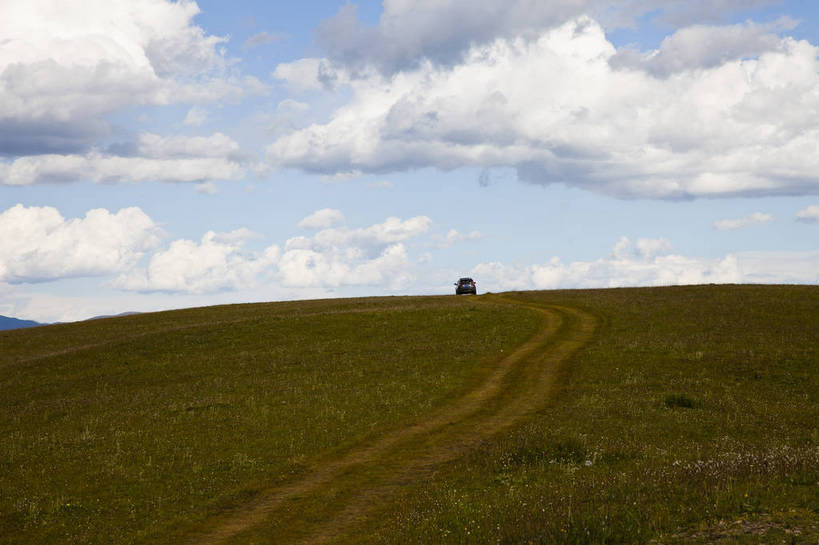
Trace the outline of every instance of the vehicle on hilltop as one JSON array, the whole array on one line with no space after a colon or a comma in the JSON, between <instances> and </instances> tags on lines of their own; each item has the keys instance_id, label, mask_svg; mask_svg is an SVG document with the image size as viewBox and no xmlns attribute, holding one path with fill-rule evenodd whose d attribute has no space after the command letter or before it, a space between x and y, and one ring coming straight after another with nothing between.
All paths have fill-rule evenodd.
<instances>
[{"instance_id":1,"label":"vehicle on hilltop","mask_svg":"<svg viewBox=\"0 0 819 545\"><path fill-rule=\"evenodd\" d=\"M476 286L476 282L471 278L465 277L459 279L459 281L455 283L456 289L455 291L456 295L467 294L477 295Z\"/></svg>"}]
</instances>

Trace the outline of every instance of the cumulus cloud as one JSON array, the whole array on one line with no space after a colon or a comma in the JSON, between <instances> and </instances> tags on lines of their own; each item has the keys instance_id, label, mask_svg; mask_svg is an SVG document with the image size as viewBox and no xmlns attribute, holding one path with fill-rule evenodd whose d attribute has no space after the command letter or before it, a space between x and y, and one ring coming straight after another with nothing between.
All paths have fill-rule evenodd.
<instances>
[{"instance_id":1,"label":"cumulus cloud","mask_svg":"<svg viewBox=\"0 0 819 545\"><path fill-rule=\"evenodd\" d=\"M207 293L253 287L260 274L278 261L279 248L273 244L260 253L243 252L243 244L251 234L246 228L228 233L207 232L198 243L185 239L173 241L168 249L154 253L145 269L135 269L120 276L113 282L114 286L123 290L147 292L161 291L168 292Z\"/></svg>"},{"instance_id":2,"label":"cumulus cloud","mask_svg":"<svg viewBox=\"0 0 819 545\"><path fill-rule=\"evenodd\" d=\"M480 231L472 231L466 234L463 234L454 229L450 229L445 235L434 235L433 238L437 247L442 248L448 248L457 243L471 241L483 240L484 236Z\"/></svg>"},{"instance_id":3,"label":"cumulus cloud","mask_svg":"<svg viewBox=\"0 0 819 545\"><path fill-rule=\"evenodd\" d=\"M236 142L224 134L218 132L206 137L165 136L149 133L140 133L134 145L134 155L156 159L187 158L201 157L206 158L225 158L238 162L246 158L242 155Z\"/></svg>"},{"instance_id":4,"label":"cumulus cloud","mask_svg":"<svg viewBox=\"0 0 819 545\"><path fill-rule=\"evenodd\" d=\"M195 190L199 193L209 195L213 195L218 193L218 187L214 183L210 182L204 182L196 185Z\"/></svg>"},{"instance_id":5,"label":"cumulus cloud","mask_svg":"<svg viewBox=\"0 0 819 545\"><path fill-rule=\"evenodd\" d=\"M346 248L333 251L318 251L306 248L292 248L284 253L279 264L279 276L283 286L296 287L336 287L344 285L384 285L388 287L399 288L407 285L412 278L406 270L409 261L406 249L403 244L390 244L374 258L361 260L361 252L355 247Z\"/></svg>"},{"instance_id":6,"label":"cumulus cloud","mask_svg":"<svg viewBox=\"0 0 819 545\"><path fill-rule=\"evenodd\" d=\"M319 231L312 237L293 237L287 241L279 266L279 277L283 285L291 287L335 287L343 285L381 285L397 288L406 286L412 278L408 271L409 257L403 242L427 232L432 221L424 215L403 220L391 217L381 223L358 229L340 228L329 228Z\"/></svg>"},{"instance_id":7,"label":"cumulus cloud","mask_svg":"<svg viewBox=\"0 0 819 545\"><path fill-rule=\"evenodd\" d=\"M611 66L643 69L656 76L666 77L682 71L713 68L732 61L750 57L757 57L765 53L784 50L784 43L776 32L791 29L796 26L796 22L788 18L783 18L772 24L758 24L750 21L742 24L717 26L713 25L695 25L681 29L663 40L659 49L643 53L629 48L620 49L610 60Z\"/></svg>"},{"instance_id":8,"label":"cumulus cloud","mask_svg":"<svg viewBox=\"0 0 819 545\"><path fill-rule=\"evenodd\" d=\"M17 205L0 214L0 285L39 282L75 277L117 275L110 286L126 291L202 294L251 289L261 282L287 288L333 288L341 286L362 286L405 287L412 277L408 271L410 262L405 242L428 231L431 219L421 216L403 220L391 217L380 223L356 229L344 227L324 228L344 218L338 210L326 209L310 216L306 224L320 230L311 237L294 237L286 241L284 252L275 243L257 251L248 248L248 242L261 236L245 227L226 233L209 231L198 241L179 239L158 251L163 233L150 218L138 208L125 208L115 214L103 209L90 210L84 218L65 220L55 208ZM142 258L148 259L144 266L139 266Z\"/></svg>"},{"instance_id":9,"label":"cumulus cloud","mask_svg":"<svg viewBox=\"0 0 819 545\"><path fill-rule=\"evenodd\" d=\"M366 249L370 248L379 249L387 245L402 242L427 232L432 224L432 220L425 216L418 216L405 220L391 216L381 223L358 229L341 228L325 229L318 232L313 238L308 240L310 248L326 248L350 246L361 249ZM287 245L302 245L305 239L297 237L289 240Z\"/></svg>"},{"instance_id":10,"label":"cumulus cloud","mask_svg":"<svg viewBox=\"0 0 819 545\"><path fill-rule=\"evenodd\" d=\"M274 77L284 82L294 91L300 92L312 90L332 90L339 86L349 83L350 77L346 69L332 63L327 59L319 58L303 58L295 61L278 64L273 73Z\"/></svg>"},{"instance_id":11,"label":"cumulus cloud","mask_svg":"<svg viewBox=\"0 0 819 545\"><path fill-rule=\"evenodd\" d=\"M714 222L713 227L718 230L731 230L743 228L750 225L767 223L773 220L773 215L757 212L745 217L734 219L725 219Z\"/></svg>"},{"instance_id":12,"label":"cumulus cloud","mask_svg":"<svg viewBox=\"0 0 819 545\"><path fill-rule=\"evenodd\" d=\"M38 282L74 277L108 275L129 269L147 252L157 247L160 243L161 229L138 207L124 208L114 214L104 209L89 210L84 218L65 219L56 208L48 207L26 207L19 204L0 213L0 282L15 283Z\"/></svg>"},{"instance_id":13,"label":"cumulus cloud","mask_svg":"<svg viewBox=\"0 0 819 545\"><path fill-rule=\"evenodd\" d=\"M466 166L489 168L504 166L514 168L520 180L538 184L561 183L620 197L679 198L819 193L819 77L816 47L806 41L765 37L766 46L752 50L749 57L735 58L739 45L728 60L701 59L702 53L692 36L680 35L674 42L675 56L686 59L672 77L657 77L643 66L612 68L611 61L617 52L598 23L585 16L540 33L536 39L499 38L485 45L472 45L458 62L448 67L424 62L386 78L370 70L349 81L351 99L324 124L314 124L276 139L267 149L267 158L274 164L329 175L350 172L376 174L432 166L446 170ZM681 52L687 47L698 48L688 58Z\"/></svg>"},{"instance_id":14,"label":"cumulus cloud","mask_svg":"<svg viewBox=\"0 0 819 545\"><path fill-rule=\"evenodd\" d=\"M344 216L342 212L336 209L324 208L306 217L298 223L298 227L306 229L313 229L326 228L330 227L334 224L344 222Z\"/></svg>"},{"instance_id":15,"label":"cumulus cloud","mask_svg":"<svg viewBox=\"0 0 819 545\"><path fill-rule=\"evenodd\" d=\"M427 231L430 223L429 217L418 217L405 220L389 217L385 222L358 229L343 227L322 229L310 237L299 236L288 239L283 251L275 244L257 252L247 250L247 241L260 235L243 228L227 233L207 232L199 242L188 240L175 240L165 249L152 254L145 268L134 268L123 273L113 282L113 286L126 291L202 294L253 288L262 280L288 288L335 288L341 286L364 286L405 287L412 277L407 270L410 262L404 242ZM305 219L312 228L329 225L343 217L337 210L324 209Z\"/></svg>"},{"instance_id":16,"label":"cumulus cloud","mask_svg":"<svg viewBox=\"0 0 819 545\"><path fill-rule=\"evenodd\" d=\"M808 223L819 223L819 205L811 205L804 209L799 211L796 213L797 221Z\"/></svg>"},{"instance_id":17,"label":"cumulus cloud","mask_svg":"<svg viewBox=\"0 0 819 545\"><path fill-rule=\"evenodd\" d=\"M220 45L227 39L209 35L192 22L199 10L195 2L173 2L165 0L91 0L65 8L61 4L44 0L4 2L0 28L3 44L0 55L0 154L16 156L46 153L75 153L88 148L94 141L111 132L104 114L135 105L164 105L176 102L196 102L240 97L250 90L255 92L254 81L225 75L228 62L224 57Z\"/></svg>"},{"instance_id":18,"label":"cumulus cloud","mask_svg":"<svg viewBox=\"0 0 819 545\"><path fill-rule=\"evenodd\" d=\"M183 125L190 126L201 126L207 119L208 115L206 110L198 106L195 106L189 109L184 120L183 121Z\"/></svg>"},{"instance_id":19,"label":"cumulus cloud","mask_svg":"<svg viewBox=\"0 0 819 545\"><path fill-rule=\"evenodd\" d=\"M142 132L135 142L114 146L107 153L97 150L81 155L58 155L52 154L21 157L10 162L0 162L0 185L26 185L83 181L118 183L157 181L182 182L202 182L208 180L231 180L244 176L248 169L260 166L250 156L241 152L237 143L223 134L217 133L207 137L165 136Z\"/></svg>"},{"instance_id":20,"label":"cumulus cloud","mask_svg":"<svg viewBox=\"0 0 819 545\"><path fill-rule=\"evenodd\" d=\"M590 262L579 261L567 263L556 257L542 264L523 266L490 262L477 265L472 271L473 276L480 279L486 289L544 289L567 288L592 288L740 282L743 277L737 258L730 255L720 259L700 259L671 254L671 244L665 239L640 239L635 243L624 237L617 242L609 256Z\"/></svg>"},{"instance_id":21,"label":"cumulus cloud","mask_svg":"<svg viewBox=\"0 0 819 545\"><path fill-rule=\"evenodd\" d=\"M486 290L599 288L676 285L713 283L816 283L819 279L819 251L805 252L741 252L714 259L681 256L673 253L671 243L666 239L639 239L636 243L623 236L615 245L609 255L593 261L578 261L567 263L556 256L542 264L524 265L511 265L498 262L481 263L472 269L471 275L479 280Z\"/></svg>"},{"instance_id":22,"label":"cumulus cloud","mask_svg":"<svg viewBox=\"0 0 819 545\"><path fill-rule=\"evenodd\" d=\"M719 21L726 13L765 4L771 0L655 0L648 2L644 0L552 0L548 2L528 0L385 0L379 21L373 26L359 21L356 5L348 3L341 7L336 15L320 24L317 33L318 41L331 60L356 72L372 67L387 75L412 68L426 62L447 65L458 64L471 47L488 43L496 39L529 38L575 17L589 14L605 22L608 28L632 26L637 18L649 12L669 23L676 25Z\"/></svg>"}]
</instances>

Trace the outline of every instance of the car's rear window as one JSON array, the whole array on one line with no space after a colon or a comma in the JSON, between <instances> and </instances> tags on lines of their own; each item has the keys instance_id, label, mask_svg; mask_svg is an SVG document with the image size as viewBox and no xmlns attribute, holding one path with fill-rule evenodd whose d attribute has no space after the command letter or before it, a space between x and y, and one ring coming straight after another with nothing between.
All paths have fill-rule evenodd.
<instances>
[{"instance_id":1,"label":"car's rear window","mask_svg":"<svg viewBox=\"0 0 819 545\"><path fill-rule=\"evenodd\" d=\"M459 281L459 283L471 283L473 282L471 278L461 278Z\"/></svg>"}]
</instances>

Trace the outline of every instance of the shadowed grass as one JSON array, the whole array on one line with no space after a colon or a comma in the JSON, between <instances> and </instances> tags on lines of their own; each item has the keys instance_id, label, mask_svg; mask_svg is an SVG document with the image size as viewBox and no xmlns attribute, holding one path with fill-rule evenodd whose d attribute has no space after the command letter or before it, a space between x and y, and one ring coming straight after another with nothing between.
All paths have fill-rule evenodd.
<instances>
[{"instance_id":1,"label":"shadowed grass","mask_svg":"<svg viewBox=\"0 0 819 545\"><path fill-rule=\"evenodd\" d=\"M447 465L432 481L409 488L377 517L378 522L353 541L387 543L668 543L817 543L819 534L819 288L810 286L696 286L670 288L525 292L512 295L522 300L581 307L600 316L605 324L588 347L564 367L563 388L549 408L516 429L499 436L465 458Z\"/></svg>"},{"instance_id":2,"label":"shadowed grass","mask_svg":"<svg viewBox=\"0 0 819 545\"><path fill-rule=\"evenodd\" d=\"M194 522L252 497L257 489L298 476L310 465L386 429L405 426L480 380L504 350L520 344L535 331L540 319L531 311L448 297L390 298L225 306L135 316L0 333L0 543L130 543L154 540L165 528Z\"/></svg>"},{"instance_id":3,"label":"shadowed grass","mask_svg":"<svg viewBox=\"0 0 819 545\"><path fill-rule=\"evenodd\" d=\"M4 333L0 332L0 543L152 543L169 528L191 525L253 498L259 489L296 480L322 462L335 460L361 441L413 424L480 381L504 351L530 337L539 321L530 311L445 297L364 299L214 307ZM552 402L522 423L483 442L466 457L436 467L432 479L408 480L389 495L380 495L370 518L337 542L425 543L817 543L819 531L819 288L810 286L695 286L667 288L510 293L519 300L578 308L597 315L601 324L592 342L563 366ZM329 503L344 500L343 490L321 490ZM255 538L237 536L233 543L253 543ZM308 524L314 513L293 513Z\"/></svg>"}]
</instances>

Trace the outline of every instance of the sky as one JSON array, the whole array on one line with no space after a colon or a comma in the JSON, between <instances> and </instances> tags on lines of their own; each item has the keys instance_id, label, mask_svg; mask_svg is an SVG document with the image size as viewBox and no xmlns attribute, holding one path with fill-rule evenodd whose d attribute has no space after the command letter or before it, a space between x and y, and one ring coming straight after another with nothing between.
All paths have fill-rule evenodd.
<instances>
[{"instance_id":1,"label":"sky","mask_svg":"<svg viewBox=\"0 0 819 545\"><path fill-rule=\"evenodd\" d=\"M799 0L553 0L423 0L266 2L246 1L89 0L81 3L0 0L0 314L45 322L82 320L93 316L220 304L312 298L453 293L458 277L473 276L480 291L731 283L819 283L819 5Z\"/></svg>"}]
</instances>

